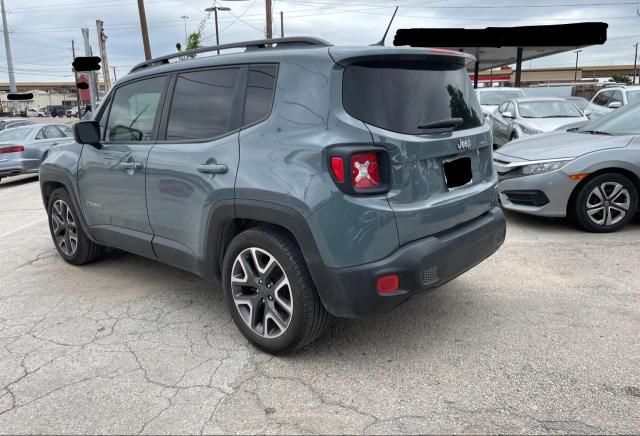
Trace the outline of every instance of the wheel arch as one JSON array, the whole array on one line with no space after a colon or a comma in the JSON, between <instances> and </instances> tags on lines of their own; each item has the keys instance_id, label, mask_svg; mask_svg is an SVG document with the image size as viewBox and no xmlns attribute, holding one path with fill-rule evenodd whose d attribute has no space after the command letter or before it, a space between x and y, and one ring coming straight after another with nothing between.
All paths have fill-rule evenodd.
<instances>
[{"instance_id":1,"label":"wheel arch","mask_svg":"<svg viewBox=\"0 0 640 436\"><path fill-rule=\"evenodd\" d=\"M576 197L584 185L597 176L610 173L618 174L627 177L634 185L637 191L640 195L640 176L631 170L619 167L605 167L592 172L578 183L573 189L568 200L566 208L567 217L572 213Z\"/></svg>"}]
</instances>

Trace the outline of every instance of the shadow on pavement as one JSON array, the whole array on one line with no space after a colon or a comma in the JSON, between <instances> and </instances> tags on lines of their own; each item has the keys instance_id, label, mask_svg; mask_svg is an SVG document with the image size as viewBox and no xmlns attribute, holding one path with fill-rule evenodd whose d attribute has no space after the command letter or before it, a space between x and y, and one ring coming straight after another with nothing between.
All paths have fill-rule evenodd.
<instances>
[{"instance_id":1,"label":"shadow on pavement","mask_svg":"<svg viewBox=\"0 0 640 436\"><path fill-rule=\"evenodd\" d=\"M14 186L18 186L39 181L37 173L31 175L25 175L15 176L3 178L0 181L0 189Z\"/></svg>"}]
</instances>

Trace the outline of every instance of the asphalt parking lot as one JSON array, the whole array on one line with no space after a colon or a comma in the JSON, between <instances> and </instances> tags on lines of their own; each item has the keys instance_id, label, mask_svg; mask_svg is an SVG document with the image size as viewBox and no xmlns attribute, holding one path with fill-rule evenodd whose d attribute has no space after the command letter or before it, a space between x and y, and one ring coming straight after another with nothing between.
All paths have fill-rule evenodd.
<instances>
[{"instance_id":1,"label":"asphalt parking lot","mask_svg":"<svg viewBox=\"0 0 640 436\"><path fill-rule=\"evenodd\" d=\"M576 231L563 220L548 220L509 214L507 243L495 256L437 291L414 300L383 318L372 320L338 320L327 335L307 349L287 357L271 357L251 347L234 326L218 290L191 274L133 255L111 250L101 262L83 267L71 267L59 258L51 242L36 177L5 179L0 184L0 428L1 433L581 433L640 433L640 220L617 234L599 235Z\"/></svg>"}]
</instances>

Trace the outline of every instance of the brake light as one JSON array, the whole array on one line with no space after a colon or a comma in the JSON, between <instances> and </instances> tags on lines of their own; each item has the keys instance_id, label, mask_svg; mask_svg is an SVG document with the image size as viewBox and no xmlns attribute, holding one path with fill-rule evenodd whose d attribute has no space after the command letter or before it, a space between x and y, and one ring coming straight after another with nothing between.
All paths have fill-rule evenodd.
<instances>
[{"instance_id":1,"label":"brake light","mask_svg":"<svg viewBox=\"0 0 640 436\"><path fill-rule=\"evenodd\" d=\"M24 151L24 146L20 145L11 145L7 146L4 146L0 147L0 154L22 152Z\"/></svg>"},{"instance_id":2,"label":"brake light","mask_svg":"<svg viewBox=\"0 0 640 436\"><path fill-rule=\"evenodd\" d=\"M356 153L352 155L351 160L352 182L354 189L368 189L377 188L380 184L380 172L378 156L376 152L368 152L364 153Z\"/></svg>"},{"instance_id":3,"label":"brake light","mask_svg":"<svg viewBox=\"0 0 640 436\"><path fill-rule=\"evenodd\" d=\"M430 48L426 50L430 53L437 54L447 54L460 56L461 52L453 50L448 49Z\"/></svg>"},{"instance_id":4,"label":"brake light","mask_svg":"<svg viewBox=\"0 0 640 436\"><path fill-rule=\"evenodd\" d=\"M335 178L337 182L342 183L345 181L344 165L344 161L342 157L335 156L331 158L331 169Z\"/></svg>"}]
</instances>

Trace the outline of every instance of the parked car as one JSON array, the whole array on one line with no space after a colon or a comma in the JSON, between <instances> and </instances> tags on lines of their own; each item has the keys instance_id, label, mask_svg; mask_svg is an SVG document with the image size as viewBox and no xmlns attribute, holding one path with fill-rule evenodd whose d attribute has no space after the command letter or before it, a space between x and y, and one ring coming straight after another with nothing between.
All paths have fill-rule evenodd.
<instances>
[{"instance_id":1,"label":"parked car","mask_svg":"<svg viewBox=\"0 0 640 436\"><path fill-rule=\"evenodd\" d=\"M583 97L575 96L571 96L569 97L565 97L565 101L566 100L572 103L576 106L587 116L589 116L591 112L588 108L589 104L589 100Z\"/></svg>"},{"instance_id":2,"label":"parked car","mask_svg":"<svg viewBox=\"0 0 640 436\"><path fill-rule=\"evenodd\" d=\"M520 98L524 98L525 94L523 90L519 88L499 87L489 87L487 88L478 88L476 91L482 111L485 116L489 116L493 112L504 102L511 99Z\"/></svg>"},{"instance_id":3,"label":"parked car","mask_svg":"<svg viewBox=\"0 0 640 436\"><path fill-rule=\"evenodd\" d=\"M633 102L640 101L640 86L625 86L617 85L613 87L608 86L603 88L596 93L590 102L588 109L592 112L590 116L591 119L596 119L600 118L616 109Z\"/></svg>"},{"instance_id":4,"label":"parked car","mask_svg":"<svg viewBox=\"0 0 640 436\"><path fill-rule=\"evenodd\" d=\"M62 105L52 105L54 106L49 106L45 108L46 111L49 116L54 117L62 117L66 115L66 113L67 107L66 107Z\"/></svg>"},{"instance_id":5,"label":"parked car","mask_svg":"<svg viewBox=\"0 0 640 436\"><path fill-rule=\"evenodd\" d=\"M250 342L271 353L287 352L315 340L326 327L329 314L342 317L367 317L385 313L414 296L453 279L495 252L505 238L505 219L497 203L497 176L491 164L491 137L465 69L475 59L457 51L380 47L342 48L314 38L287 38L232 44L247 51L167 63L155 59L137 66L114 86L91 120L74 124L76 143L55 148L41 169L40 182L54 244L63 259L77 266L97 259L104 245L121 248L189 271L219 283L235 324ZM168 58L185 57L184 51Z\"/></svg>"},{"instance_id":6,"label":"parked car","mask_svg":"<svg viewBox=\"0 0 640 436\"><path fill-rule=\"evenodd\" d=\"M494 154L494 162L500 178L500 198L504 208L528 214L552 217L568 217L579 227L592 232L613 232L628 224L637 211L640 182L640 102L628 105L573 132L554 132L511 142Z\"/></svg>"},{"instance_id":7,"label":"parked car","mask_svg":"<svg viewBox=\"0 0 640 436\"><path fill-rule=\"evenodd\" d=\"M78 117L78 107L76 106L74 106L66 110L66 117ZM84 114L85 107L84 109L84 107L80 107Z\"/></svg>"},{"instance_id":8,"label":"parked car","mask_svg":"<svg viewBox=\"0 0 640 436\"><path fill-rule=\"evenodd\" d=\"M492 120L493 141L497 148L512 140L555 130L564 125L580 122L589 122L588 118L573 104L562 98L539 97L535 98L524 98L512 99L505 102L494 112L490 116Z\"/></svg>"},{"instance_id":9,"label":"parked car","mask_svg":"<svg viewBox=\"0 0 640 436\"><path fill-rule=\"evenodd\" d=\"M0 132L0 179L4 177L38 172L40 166L54 145L72 142L72 131L69 126L53 124L34 124L30 125L12 128Z\"/></svg>"},{"instance_id":10,"label":"parked car","mask_svg":"<svg viewBox=\"0 0 640 436\"><path fill-rule=\"evenodd\" d=\"M12 128L28 125L34 124L32 121L26 120L22 118L2 118L4 119L0 119L0 131L1 131Z\"/></svg>"},{"instance_id":11,"label":"parked car","mask_svg":"<svg viewBox=\"0 0 640 436\"><path fill-rule=\"evenodd\" d=\"M33 108L27 108L26 111L26 116L29 117L45 117L47 116L46 112L43 111L39 109Z\"/></svg>"}]
</instances>

